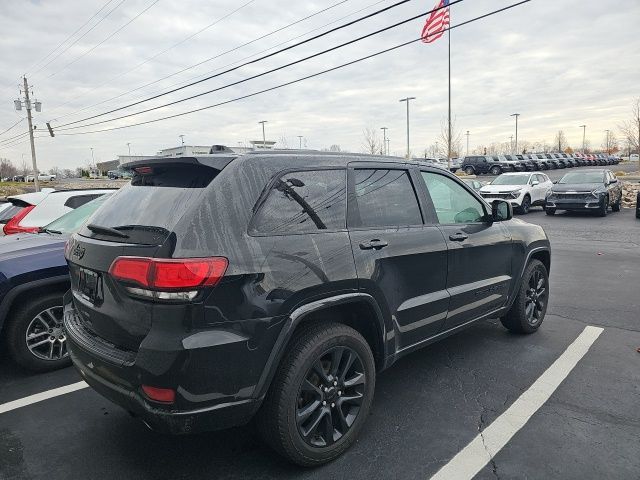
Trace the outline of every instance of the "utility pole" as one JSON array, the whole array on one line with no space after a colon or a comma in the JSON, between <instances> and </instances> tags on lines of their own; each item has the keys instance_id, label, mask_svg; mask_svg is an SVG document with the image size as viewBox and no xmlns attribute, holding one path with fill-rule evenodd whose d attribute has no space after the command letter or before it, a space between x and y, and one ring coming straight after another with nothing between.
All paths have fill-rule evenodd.
<instances>
[{"instance_id":1,"label":"utility pole","mask_svg":"<svg viewBox=\"0 0 640 480\"><path fill-rule=\"evenodd\" d=\"M518 152L518 118L520 115L519 113L515 113L509 116L515 117L515 147L516 155Z\"/></svg>"},{"instance_id":2,"label":"utility pole","mask_svg":"<svg viewBox=\"0 0 640 480\"><path fill-rule=\"evenodd\" d=\"M514 154L513 145L513 135L511 135L510 138L510 150L512 154Z\"/></svg>"},{"instance_id":3,"label":"utility pole","mask_svg":"<svg viewBox=\"0 0 640 480\"><path fill-rule=\"evenodd\" d=\"M607 155L611 154L610 153L610 131L608 128L606 131L605 129L606 135L606 145Z\"/></svg>"},{"instance_id":4,"label":"utility pole","mask_svg":"<svg viewBox=\"0 0 640 480\"><path fill-rule=\"evenodd\" d=\"M262 125L263 143L263 149L266 149L266 144L265 127L265 123L268 123L268 121L264 121L257 122Z\"/></svg>"},{"instance_id":5,"label":"utility pole","mask_svg":"<svg viewBox=\"0 0 640 480\"><path fill-rule=\"evenodd\" d=\"M181 146L184 146L184 139L185 135L184 134L180 134L182 135L179 135L179 137L181 140Z\"/></svg>"},{"instance_id":6,"label":"utility pole","mask_svg":"<svg viewBox=\"0 0 640 480\"><path fill-rule=\"evenodd\" d=\"M470 131L467 131L466 134L467 138L466 153L467 157L469 154L469 143Z\"/></svg>"},{"instance_id":7,"label":"utility pole","mask_svg":"<svg viewBox=\"0 0 640 480\"><path fill-rule=\"evenodd\" d=\"M416 97L407 97L403 99L398 100L400 101L398 102L406 102L406 121L407 129L406 127L407 141L407 151L406 158L408 159L410 156L410 138L409 115L409 105L410 101L416 99Z\"/></svg>"},{"instance_id":8,"label":"utility pole","mask_svg":"<svg viewBox=\"0 0 640 480\"><path fill-rule=\"evenodd\" d=\"M300 135L298 135L299 141L299 149L302 150L302 140L304 137Z\"/></svg>"},{"instance_id":9,"label":"utility pole","mask_svg":"<svg viewBox=\"0 0 640 480\"><path fill-rule=\"evenodd\" d=\"M130 144L131 143L127 142L128 152L129 156L131 156L131 153Z\"/></svg>"},{"instance_id":10,"label":"utility pole","mask_svg":"<svg viewBox=\"0 0 640 480\"><path fill-rule=\"evenodd\" d=\"M381 130L383 130L383 150L384 155L388 156L387 145L387 138L386 133L388 129L388 127L381 127Z\"/></svg>"},{"instance_id":11,"label":"utility pole","mask_svg":"<svg viewBox=\"0 0 640 480\"><path fill-rule=\"evenodd\" d=\"M586 135L586 125L581 125L580 128L583 128L583 136L582 149L582 153L585 154Z\"/></svg>"},{"instance_id":12,"label":"utility pole","mask_svg":"<svg viewBox=\"0 0 640 480\"><path fill-rule=\"evenodd\" d=\"M387 155L389 155L390 147L389 149L390 145L390 138L387 138L386 141L386 147Z\"/></svg>"},{"instance_id":13,"label":"utility pole","mask_svg":"<svg viewBox=\"0 0 640 480\"><path fill-rule=\"evenodd\" d=\"M23 86L25 98L24 102L20 99L15 101L14 103L17 110L21 110L23 103L27 111L27 116L32 159L32 164L34 175L34 186L36 192L40 191L39 185L37 164L34 137L33 131L34 131L31 108L31 102L29 94L29 87L26 75L23 78ZM37 101L33 103L37 112L41 112L41 103Z\"/></svg>"}]
</instances>

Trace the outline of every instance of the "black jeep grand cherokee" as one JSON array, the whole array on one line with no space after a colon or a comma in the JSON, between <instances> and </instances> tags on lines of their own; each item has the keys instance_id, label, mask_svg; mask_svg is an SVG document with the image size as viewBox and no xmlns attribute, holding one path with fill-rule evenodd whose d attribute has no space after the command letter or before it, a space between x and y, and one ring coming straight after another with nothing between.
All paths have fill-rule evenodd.
<instances>
[{"instance_id":1,"label":"black jeep grand cherokee","mask_svg":"<svg viewBox=\"0 0 640 480\"><path fill-rule=\"evenodd\" d=\"M91 387L140 418L153 429L177 434L223 428L248 422L253 416L267 443L294 462L310 467L336 458L353 443L371 410L376 375L402 356L486 318L500 318L509 331L535 333L543 320L549 300L550 244L542 228L512 218L510 204L497 200L492 206L447 171L414 162L370 156L287 151L238 155L220 154L194 158L146 160L127 165L134 173L131 183L112 196L85 227L71 237L66 249L72 287L65 297L64 321L72 360Z\"/></svg>"}]
</instances>

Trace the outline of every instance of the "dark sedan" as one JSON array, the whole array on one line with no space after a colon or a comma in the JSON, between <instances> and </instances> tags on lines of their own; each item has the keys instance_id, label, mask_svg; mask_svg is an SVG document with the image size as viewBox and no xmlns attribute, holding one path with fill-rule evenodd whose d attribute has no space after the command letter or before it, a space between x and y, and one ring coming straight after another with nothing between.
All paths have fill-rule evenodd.
<instances>
[{"instance_id":1,"label":"dark sedan","mask_svg":"<svg viewBox=\"0 0 640 480\"><path fill-rule=\"evenodd\" d=\"M547 195L545 208L547 215L553 215L558 210L581 211L594 211L600 216L606 216L609 206L615 212L620 210L622 198L622 186L615 176L610 170L595 169L587 171L578 171L565 174L552 188Z\"/></svg>"}]
</instances>

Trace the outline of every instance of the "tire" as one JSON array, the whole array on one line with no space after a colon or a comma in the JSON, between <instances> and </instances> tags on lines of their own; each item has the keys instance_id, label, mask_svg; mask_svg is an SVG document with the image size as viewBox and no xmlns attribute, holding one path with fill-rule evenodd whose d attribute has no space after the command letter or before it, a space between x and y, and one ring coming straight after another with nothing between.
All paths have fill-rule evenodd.
<instances>
[{"instance_id":1,"label":"tire","mask_svg":"<svg viewBox=\"0 0 640 480\"><path fill-rule=\"evenodd\" d=\"M518 209L519 213L524 214L528 214L531 207L531 200L530 195L526 194L523 199L521 206Z\"/></svg>"},{"instance_id":2,"label":"tire","mask_svg":"<svg viewBox=\"0 0 640 480\"><path fill-rule=\"evenodd\" d=\"M29 300L17 306L9 315L6 326L6 342L11 357L17 364L26 369L36 372L46 372L66 367L71 364L66 347L66 336L62 327L62 293L50 293ZM28 334L34 335L30 348L27 337Z\"/></svg>"},{"instance_id":3,"label":"tire","mask_svg":"<svg viewBox=\"0 0 640 480\"><path fill-rule=\"evenodd\" d=\"M527 266L523 275L521 284L516 297L512 306L506 315L501 318L501 322L505 328L514 333L529 334L536 332L542 323L548 306L549 292L548 272L543 263L538 260L531 260Z\"/></svg>"},{"instance_id":4,"label":"tire","mask_svg":"<svg viewBox=\"0 0 640 480\"><path fill-rule=\"evenodd\" d=\"M555 215L556 211L556 209L554 208L550 208L546 207L545 210L546 215L552 216Z\"/></svg>"},{"instance_id":5,"label":"tire","mask_svg":"<svg viewBox=\"0 0 640 480\"><path fill-rule=\"evenodd\" d=\"M613 212L619 212L621 208L621 198L611 206Z\"/></svg>"},{"instance_id":6,"label":"tire","mask_svg":"<svg viewBox=\"0 0 640 480\"><path fill-rule=\"evenodd\" d=\"M474 168L470 166L467 166L464 170L467 175L473 175L475 172Z\"/></svg>"},{"instance_id":7,"label":"tire","mask_svg":"<svg viewBox=\"0 0 640 480\"><path fill-rule=\"evenodd\" d=\"M503 172L502 171L501 167L497 166L493 166L490 171L491 174L494 175L499 175Z\"/></svg>"},{"instance_id":8,"label":"tire","mask_svg":"<svg viewBox=\"0 0 640 480\"><path fill-rule=\"evenodd\" d=\"M322 322L312 324L296 334L286 354L281 363L257 417L257 427L265 442L276 451L295 464L307 467L319 466L335 459L344 453L355 441L369 414L375 386L375 367L373 355L366 341L357 331L343 324ZM350 382L359 381L349 386L345 386L345 378ZM348 358L353 360L350 367L345 367ZM333 366L338 364L337 373L333 373ZM305 419L298 423L302 413ZM344 408L349 408L346 416ZM328 436L329 428L333 432Z\"/></svg>"},{"instance_id":9,"label":"tire","mask_svg":"<svg viewBox=\"0 0 640 480\"><path fill-rule=\"evenodd\" d=\"M604 199L604 200L602 205L598 211L598 216L602 217L606 217L607 215L609 203L609 198L607 195Z\"/></svg>"}]
</instances>

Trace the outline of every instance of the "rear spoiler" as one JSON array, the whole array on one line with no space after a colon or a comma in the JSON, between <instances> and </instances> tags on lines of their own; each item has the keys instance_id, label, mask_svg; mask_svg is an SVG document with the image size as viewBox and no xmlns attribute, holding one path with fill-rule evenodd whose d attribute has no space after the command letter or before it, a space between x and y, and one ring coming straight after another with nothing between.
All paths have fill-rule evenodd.
<instances>
[{"instance_id":1,"label":"rear spoiler","mask_svg":"<svg viewBox=\"0 0 640 480\"><path fill-rule=\"evenodd\" d=\"M235 155L213 155L198 157L158 157L139 160L125 163L121 165L121 168L125 170L134 170L135 168L147 166L176 165L200 165L212 168L220 171L239 156L234 154Z\"/></svg>"}]
</instances>

